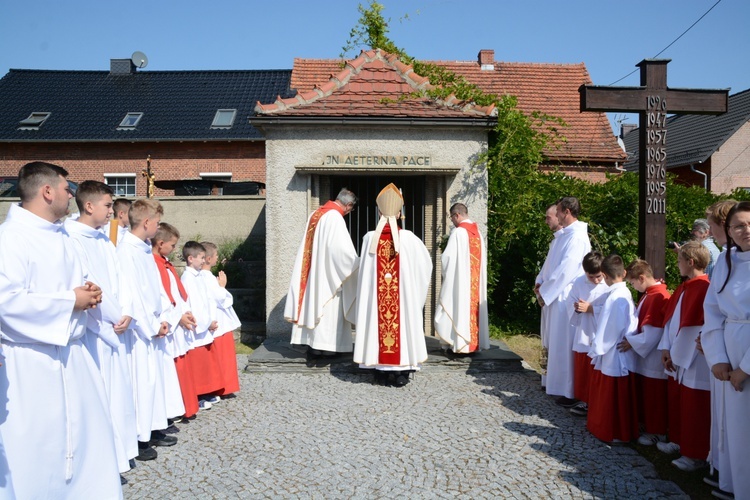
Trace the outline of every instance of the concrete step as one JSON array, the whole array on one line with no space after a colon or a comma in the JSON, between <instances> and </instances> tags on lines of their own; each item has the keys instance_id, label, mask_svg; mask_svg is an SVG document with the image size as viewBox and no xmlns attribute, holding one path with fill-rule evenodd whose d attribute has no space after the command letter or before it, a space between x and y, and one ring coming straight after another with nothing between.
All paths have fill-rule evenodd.
<instances>
[{"instance_id":1,"label":"concrete step","mask_svg":"<svg viewBox=\"0 0 750 500\"><path fill-rule=\"evenodd\" d=\"M352 353L340 353L334 356L308 359L306 346L291 345L288 338L268 337L248 358L243 371L253 373L284 372L289 373L318 373L322 372L351 373L365 372L370 370L362 370L352 361ZM504 343L498 340L491 340L491 348L471 355L456 355L442 350L439 341L436 337L426 337L428 360L423 364L422 369L432 371L460 370L466 373L523 371L522 358L508 349Z\"/></svg>"}]
</instances>

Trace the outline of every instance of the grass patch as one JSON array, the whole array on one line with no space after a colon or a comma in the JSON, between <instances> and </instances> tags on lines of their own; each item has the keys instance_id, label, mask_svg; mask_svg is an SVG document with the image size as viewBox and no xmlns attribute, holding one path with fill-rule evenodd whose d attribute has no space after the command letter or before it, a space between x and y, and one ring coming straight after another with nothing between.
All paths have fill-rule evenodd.
<instances>
[{"instance_id":1,"label":"grass patch","mask_svg":"<svg viewBox=\"0 0 750 500\"><path fill-rule=\"evenodd\" d=\"M246 344L240 341L236 341L235 344L236 354L246 354L248 355L253 353L257 345Z\"/></svg>"}]
</instances>

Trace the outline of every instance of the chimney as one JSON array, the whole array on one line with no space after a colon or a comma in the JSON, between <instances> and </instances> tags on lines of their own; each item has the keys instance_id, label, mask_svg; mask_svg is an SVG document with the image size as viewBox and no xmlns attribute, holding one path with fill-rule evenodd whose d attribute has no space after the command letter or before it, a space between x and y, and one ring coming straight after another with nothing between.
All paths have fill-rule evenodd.
<instances>
[{"instance_id":1,"label":"chimney","mask_svg":"<svg viewBox=\"0 0 750 500\"><path fill-rule=\"evenodd\" d=\"M479 52L478 56L478 60L480 65L480 70L494 70L494 50L488 49L484 49Z\"/></svg>"},{"instance_id":2,"label":"chimney","mask_svg":"<svg viewBox=\"0 0 750 500\"><path fill-rule=\"evenodd\" d=\"M624 139L629 133L638 128L638 124L634 124L622 123L621 126L620 138Z\"/></svg>"},{"instance_id":3,"label":"chimney","mask_svg":"<svg viewBox=\"0 0 750 500\"><path fill-rule=\"evenodd\" d=\"M132 74L136 72L136 67L133 63L131 59L110 59L110 75L123 75Z\"/></svg>"}]
</instances>

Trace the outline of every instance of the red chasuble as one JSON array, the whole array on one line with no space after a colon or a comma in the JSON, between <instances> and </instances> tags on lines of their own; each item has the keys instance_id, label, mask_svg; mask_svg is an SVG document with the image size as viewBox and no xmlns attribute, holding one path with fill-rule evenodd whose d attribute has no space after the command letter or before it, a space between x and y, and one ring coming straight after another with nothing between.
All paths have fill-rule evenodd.
<instances>
[{"instance_id":1,"label":"red chasuble","mask_svg":"<svg viewBox=\"0 0 750 500\"><path fill-rule=\"evenodd\" d=\"M664 316L664 325L670 320L674 313L680 298L684 293L680 313L680 322L679 329L688 326L700 326L704 324L703 309L703 304L707 290L709 286L709 276L705 274L686 281L679 285L667 304Z\"/></svg>"},{"instance_id":2,"label":"red chasuble","mask_svg":"<svg viewBox=\"0 0 750 500\"><path fill-rule=\"evenodd\" d=\"M469 351L473 352L477 350L479 342L479 304L480 288L481 250L481 242L478 228L476 223L468 222L463 222L458 225L467 231L469 238L470 266L470 336Z\"/></svg>"},{"instance_id":3,"label":"red chasuble","mask_svg":"<svg viewBox=\"0 0 750 500\"><path fill-rule=\"evenodd\" d=\"M650 325L661 329L665 324L664 317L665 307L670 297L665 283L660 283L647 288L645 294L643 295L639 304L640 309L639 314L638 332L641 333L644 326Z\"/></svg>"},{"instance_id":4,"label":"red chasuble","mask_svg":"<svg viewBox=\"0 0 750 500\"><path fill-rule=\"evenodd\" d=\"M377 293L378 315L379 359L379 364L386 365L401 365L400 344L400 309L399 276L399 256L395 251L390 227L387 223L383 228L378 242L376 254L377 260Z\"/></svg>"},{"instance_id":5,"label":"red chasuble","mask_svg":"<svg viewBox=\"0 0 750 500\"><path fill-rule=\"evenodd\" d=\"M183 286L180 278L177 274L173 264L164 257L154 253L153 256L159 270L161 281L164 289L173 307L176 303L172 294L170 281L168 273L171 272L177 284L178 290L183 301L187 301L187 294Z\"/></svg>"},{"instance_id":6,"label":"red chasuble","mask_svg":"<svg viewBox=\"0 0 750 500\"><path fill-rule=\"evenodd\" d=\"M328 201L314 212L309 221L305 235L305 239L300 280L300 289L297 316L299 318L300 313L305 293L310 271L312 256L312 250L315 232L316 228L321 217L330 210L337 210L343 216L344 213L343 208L333 201Z\"/></svg>"}]
</instances>

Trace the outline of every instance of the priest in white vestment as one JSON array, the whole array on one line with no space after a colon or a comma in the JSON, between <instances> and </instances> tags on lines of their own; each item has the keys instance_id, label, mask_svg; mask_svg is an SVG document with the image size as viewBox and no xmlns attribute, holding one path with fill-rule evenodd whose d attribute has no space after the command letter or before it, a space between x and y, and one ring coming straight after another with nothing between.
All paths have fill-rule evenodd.
<instances>
[{"instance_id":1,"label":"priest in white vestment","mask_svg":"<svg viewBox=\"0 0 750 500\"><path fill-rule=\"evenodd\" d=\"M547 207L545 214L545 222L553 234L553 238L550 243L547 255L540 271L535 280L534 292L540 305L543 302L538 292L539 288L543 282L550 278L552 270L551 256L554 255L554 247L558 238L562 233L562 228L557 217L557 204L553 203ZM548 308L542 307L541 314L540 329L540 333L542 348L542 359L540 360L542 364L543 373L541 377L542 387L546 388L546 373L549 343L548 342L549 321Z\"/></svg>"},{"instance_id":2,"label":"priest in white vestment","mask_svg":"<svg viewBox=\"0 0 750 500\"><path fill-rule=\"evenodd\" d=\"M7 467L5 483L13 485L13 491L0 490L0 495L15 498L122 498L112 426L104 386L96 365L81 341L86 329L85 309L95 306L101 299L101 289L87 280L86 271L60 221L67 213L71 195L62 167L35 161L20 168L18 188L22 203L11 206L5 222L0 227L0 318L3 360L0 369L0 441L3 445Z\"/></svg>"},{"instance_id":3,"label":"priest in white vestment","mask_svg":"<svg viewBox=\"0 0 750 500\"><path fill-rule=\"evenodd\" d=\"M112 213L112 187L97 181L84 181L79 187L75 197L81 214L78 220L66 220L65 228L89 271L90 278L102 288L103 300L99 307L88 310L87 332L83 340L100 370L106 390L112 418L119 469L121 473L130 470L129 460L138 455L135 409L129 362L132 348L132 332L128 328L133 314L129 289L122 282L122 274L114 245L99 229Z\"/></svg>"},{"instance_id":4,"label":"priest in white vestment","mask_svg":"<svg viewBox=\"0 0 750 500\"><path fill-rule=\"evenodd\" d=\"M309 346L311 354L321 354L317 351L336 352L352 352L352 328L348 316L354 309L357 272L359 261L343 217L355 207L356 197L350 190L342 189L335 201L330 201L311 214L306 225L306 229L296 257L285 305L285 319L292 323L291 343Z\"/></svg>"},{"instance_id":5,"label":"priest in white vestment","mask_svg":"<svg viewBox=\"0 0 750 500\"><path fill-rule=\"evenodd\" d=\"M547 394L559 396L557 403L566 407L575 406L573 374L574 360L572 331L569 327L569 313L565 310L568 294L575 279L584 274L582 263L584 256L592 250L587 231L587 224L578 220L580 205L575 197L564 197L557 204L557 215L563 230L552 245L546 263L548 276L539 283L537 293L545 310L543 316L546 320L548 351L546 390Z\"/></svg>"},{"instance_id":6,"label":"priest in white vestment","mask_svg":"<svg viewBox=\"0 0 750 500\"><path fill-rule=\"evenodd\" d=\"M396 185L390 184L382 190L377 199L377 204L381 217L375 231L368 232L363 238L361 263L359 268L355 347L353 359L361 368L377 370L376 380L399 386L407 385L410 373L419 369L427 357L424 329L423 312L432 272L432 260L423 242L410 231L398 228L396 219L403 205L403 199Z\"/></svg>"},{"instance_id":7,"label":"priest in white vestment","mask_svg":"<svg viewBox=\"0 0 750 500\"><path fill-rule=\"evenodd\" d=\"M435 315L435 329L445 347L455 353L466 354L489 348L489 328L488 324L486 267L487 263L486 250L484 240L476 224L469 219L467 207L461 203L455 203L450 210L450 218L455 227L450 236L441 257L442 269L442 284L438 306Z\"/></svg>"}]
</instances>

